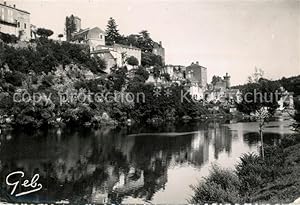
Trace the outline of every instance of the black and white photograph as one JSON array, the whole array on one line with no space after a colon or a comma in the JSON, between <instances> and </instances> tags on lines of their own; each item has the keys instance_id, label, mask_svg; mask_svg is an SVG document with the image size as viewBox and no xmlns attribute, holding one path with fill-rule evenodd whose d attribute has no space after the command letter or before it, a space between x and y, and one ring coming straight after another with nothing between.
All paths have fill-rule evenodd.
<instances>
[{"instance_id":1,"label":"black and white photograph","mask_svg":"<svg viewBox=\"0 0 300 205\"><path fill-rule=\"evenodd\" d=\"M138 205L231 204L240 205L300 204L300 0L0 0L0 205L36 204L83 205Z\"/></svg>"}]
</instances>

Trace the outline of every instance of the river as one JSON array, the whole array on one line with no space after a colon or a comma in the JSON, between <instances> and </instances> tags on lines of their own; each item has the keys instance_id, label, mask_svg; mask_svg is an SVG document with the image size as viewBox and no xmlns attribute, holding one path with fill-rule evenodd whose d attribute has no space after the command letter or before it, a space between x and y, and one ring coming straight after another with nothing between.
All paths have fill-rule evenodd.
<instances>
[{"instance_id":1,"label":"river","mask_svg":"<svg viewBox=\"0 0 300 205\"><path fill-rule=\"evenodd\" d=\"M191 187L208 174L212 164L217 164L221 167L228 168L233 168L243 154L250 152L258 152L260 141L258 134L258 126L256 122L238 123L224 123L214 121L205 123L184 123L155 127L144 126L124 128L102 128L97 130L72 128L66 129L53 129L46 131L33 131L26 133L19 130L0 134L0 183L2 192L9 193L11 188L6 185L5 179L8 174L15 171L23 171L27 177L32 177L36 172L40 177L39 182L44 186L38 192L21 197L13 198L17 201L46 202L68 201L74 203L83 203L87 202L102 203L112 202L117 203L186 203L193 193ZM291 121L275 121L267 123L264 132L264 143L271 144L278 142L282 136L293 133L290 128ZM16 191L25 191L20 186Z\"/></svg>"}]
</instances>

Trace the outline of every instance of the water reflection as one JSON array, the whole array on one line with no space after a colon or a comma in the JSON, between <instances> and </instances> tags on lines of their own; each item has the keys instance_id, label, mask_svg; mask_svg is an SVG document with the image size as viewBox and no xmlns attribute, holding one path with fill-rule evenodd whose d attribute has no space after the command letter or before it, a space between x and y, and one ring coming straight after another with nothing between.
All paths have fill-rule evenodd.
<instances>
[{"instance_id":1,"label":"water reflection","mask_svg":"<svg viewBox=\"0 0 300 205\"><path fill-rule=\"evenodd\" d=\"M234 153L231 157L232 151L242 148L241 152L251 151L250 147L258 143L259 137L252 133L246 134L241 131L233 130L221 123L213 122L205 124L201 123L159 127L134 127L126 129L113 129L105 128L97 130L51 130L47 132L40 131L28 134L16 131L1 135L0 142L0 183L2 200L10 198L4 192L11 192L5 183L5 177L10 173L17 170L25 171L25 176L32 176L36 173L40 174L40 181L43 185L43 189L37 193L22 197L11 199L15 201L50 202L68 200L74 203L84 203L88 202L101 203L120 203L128 197L145 201L153 201L154 195L159 193L163 195L169 179L168 172L176 167L181 166L191 169L201 170L204 165L217 160L222 155L221 165L224 161L223 153L226 153L225 159L240 157L240 152ZM189 188L190 183L181 178L176 183ZM179 197L182 203L186 202L186 197L192 193L183 193ZM172 202L171 198L165 195L162 202ZM273 133L270 137L266 136L266 139L273 139ZM22 188L17 189L19 193ZM245 142L247 146L242 146Z\"/></svg>"}]
</instances>

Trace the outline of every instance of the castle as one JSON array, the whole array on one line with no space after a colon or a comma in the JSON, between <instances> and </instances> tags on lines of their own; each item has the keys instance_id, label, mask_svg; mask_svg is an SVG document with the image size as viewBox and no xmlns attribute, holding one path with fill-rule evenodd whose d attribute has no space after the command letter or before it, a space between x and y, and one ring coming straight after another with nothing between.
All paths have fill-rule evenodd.
<instances>
[{"instance_id":1,"label":"castle","mask_svg":"<svg viewBox=\"0 0 300 205\"><path fill-rule=\"evenodd\" d=\"M30 13L26 11L16 8L16 5L8 5L6 1L2 2L4 3L0 3L0 32L3 33L13 35L19 38L20 40L25 41L29 41L31 38L30 17Z\"/></svg>"},{"instance_id":2,"label":"castle","mask_svg":"<svg viewBox=\"0 0 300 205\"><path fill-rule=\"evenodd\" d=\"M90 51L93 56L98 56L106 61L106 67L105 72L109 73L111 68L116 66L118 67L126 65L129 70L133 67L126 64L126 59L132 56L138 60L138 65L141 65L141 49L131 46L123 45L119 44L115 44L111 46L106 45L105 38L105 32L98 27L83 29L81 27L81 19L78 17L72 15L66 18L66 25L74 25L73 31L69 33L67 28L67 41L78 43L85 43L90 47Z\"/></svg>"}]
</instances>

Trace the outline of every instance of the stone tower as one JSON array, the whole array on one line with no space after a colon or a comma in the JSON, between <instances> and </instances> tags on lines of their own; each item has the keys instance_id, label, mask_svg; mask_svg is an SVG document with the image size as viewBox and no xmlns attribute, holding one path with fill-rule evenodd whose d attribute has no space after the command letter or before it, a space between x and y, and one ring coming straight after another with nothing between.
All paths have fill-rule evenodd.
<instances>
[{"instance_id":1,"label":"stone tower","mask_svg":"<svg viewBox=\"0 0 300 205\"><path fill-rule=\"evenodd\" d=\"M66 17L65 28L67 41L71 41L72 39L72 34L73 34L80 31L81 29L81 19L79 17L72 15L71 16L67 17L69 16Z\"/></svg>"},{"instance_id":2,"label":"stone tower","mask_svg":"<svg viewBox=\"0 0 300 205\"><path fill-rule=\"evenodd\" d=\"M230 88L230 78L231 78L228 74L227 72L225 76L223 76L223 77L226 84L226 87L227 89Z\"/></svg>"}]
</instances>

